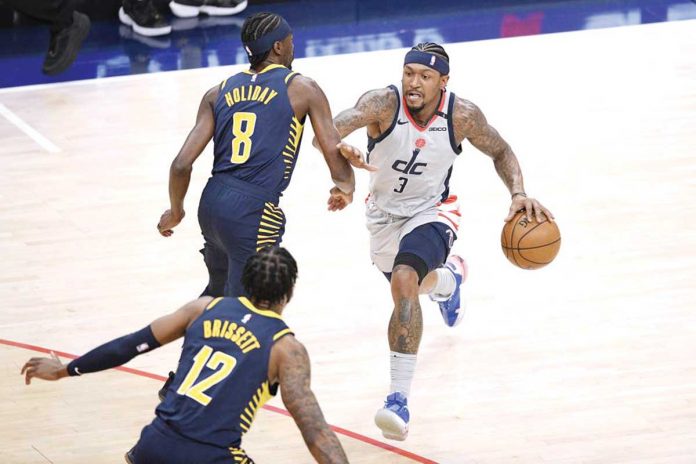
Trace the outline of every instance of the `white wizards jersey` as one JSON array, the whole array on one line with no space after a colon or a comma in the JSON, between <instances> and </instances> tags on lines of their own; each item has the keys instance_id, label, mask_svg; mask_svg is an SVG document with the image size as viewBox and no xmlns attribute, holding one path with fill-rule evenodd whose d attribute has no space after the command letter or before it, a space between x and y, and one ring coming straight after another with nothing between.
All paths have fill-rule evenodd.
<instances>
[{"instance_id":1,"label":"white wizards jersey","mask_svg":"<svg viewBox=\"0 0 696 464\"><path fill-rule=\"evenodd\" d=\"M454 162L462 147L455 139L452 121L455 95L447 90L442 94L438 109L426 127L418 126L411 117L399 89L393 85L388 87L396 92L398 108L391 126L377 138L368 137L368 162L379 169L370 173L370 199L379 209L394 216L411 217L446 200L449 195L449 182Z\"/></svg>"}]
</instances>

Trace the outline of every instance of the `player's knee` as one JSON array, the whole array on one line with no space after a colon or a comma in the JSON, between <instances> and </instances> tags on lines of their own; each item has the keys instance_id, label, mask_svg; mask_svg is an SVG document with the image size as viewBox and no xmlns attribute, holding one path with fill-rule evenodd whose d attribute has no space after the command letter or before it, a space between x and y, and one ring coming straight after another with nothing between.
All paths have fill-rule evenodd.
<instances>
[{"instance_id":1,"label":"player's knee","mask_svg":"<svg viewBox=\"0 0 696 464\"><path fill-rule=\"evenodd\" d=\"M395 266L392 272L391 283L392 294L397 301L404 297L409 298L418 296L419 282L419 278L418 274L414 268L405 264L401 264Z\"/></svg>"}]
</instances>

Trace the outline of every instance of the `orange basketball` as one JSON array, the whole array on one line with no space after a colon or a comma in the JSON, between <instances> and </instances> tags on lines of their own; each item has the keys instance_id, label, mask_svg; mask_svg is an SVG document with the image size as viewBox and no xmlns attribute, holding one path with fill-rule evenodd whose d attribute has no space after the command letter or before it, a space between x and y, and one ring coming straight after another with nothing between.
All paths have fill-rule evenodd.
<instances>
[{"instance_id":1,"label":"orange basketball","mask_svg":"<svg viewBox=\"0 0 696 464\"><path fill-rule=\"evenodd\" d=\"M501 245L507 259L515 265L523 269L538 269L552 262L558 253L561 243L561 237L559 229L555 222L549 222L546 218L539 224L532 215L532 221L527 221L524 216L525 211L521 210L510 221L505 223L501 236Z\"/></svg>"}]
</instances>

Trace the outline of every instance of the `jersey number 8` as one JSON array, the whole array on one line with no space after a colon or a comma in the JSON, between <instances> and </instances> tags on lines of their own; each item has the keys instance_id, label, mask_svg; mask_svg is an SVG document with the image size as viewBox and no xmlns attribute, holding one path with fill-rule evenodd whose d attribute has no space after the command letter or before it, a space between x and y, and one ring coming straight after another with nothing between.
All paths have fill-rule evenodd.
<instances>
[{"instance_id":1,"label":"jersey number 8","mask_svg":"<svg viewBox=\"0 0 696 464\"><path fill-rule=\"evenodd\" d=\"M232 141L232 149L231 164L243 164L250 158L252 144L251 137L254 133L256 121L256 114L248 112L235 112L233 118L233 123L232 132L234 137Z\"/></svg>"},{"instance_id":2,"label":"jersey number 8","mask_svg":"<svg viewBox=\"0 0 696 464\"><path fill-rule=\"evenodd\" d=\"M181 384L177 391L178 394L188 396L204 406L208 405L212 398L204 392L223 380L230 375L237 362L235 358L229 355L219 351L214 352L211 347L204 345L194 358L194 363ZM199 377L204 366L217 371L213 374L202 380L194 384Z\"/></svg>"}]
</instances>

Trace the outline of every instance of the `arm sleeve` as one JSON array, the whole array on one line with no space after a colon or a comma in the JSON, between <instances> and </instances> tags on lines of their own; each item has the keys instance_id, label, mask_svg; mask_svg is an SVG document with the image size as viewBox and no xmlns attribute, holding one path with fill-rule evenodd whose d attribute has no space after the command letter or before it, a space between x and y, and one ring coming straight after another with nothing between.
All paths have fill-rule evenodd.
<instances>
[{"instance_id":1,"label":"arm sleeve","mask_svg":"<svg viewBox=\"0 0 696 464\"><path fill-rule=\"evenodd\" d=\"M67 367L68 374L72 376L101 371L122 365L139 355L145 353L161 346L154 336L150 325L134 333L115 339L100 346L90 351L84 355L70 362Z\"/></svg>"}]
</instances>

